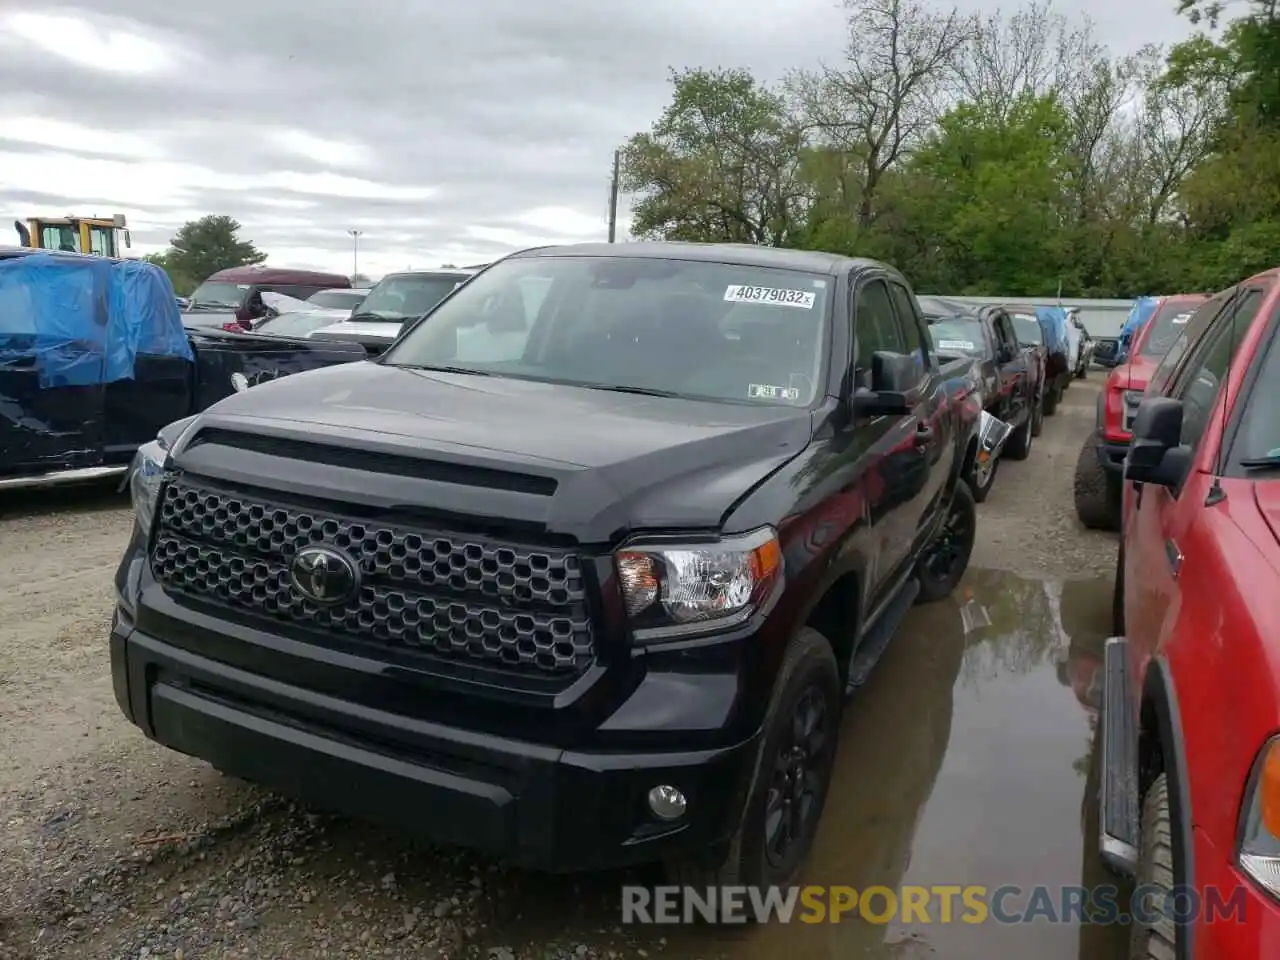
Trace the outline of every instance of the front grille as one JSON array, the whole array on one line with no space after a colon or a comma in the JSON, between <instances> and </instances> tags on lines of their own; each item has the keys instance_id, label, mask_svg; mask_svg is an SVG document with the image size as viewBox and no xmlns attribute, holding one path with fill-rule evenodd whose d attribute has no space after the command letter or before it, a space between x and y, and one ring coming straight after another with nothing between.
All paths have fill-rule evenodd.
<instances>
[{"instance_id":1,"label":"front grille","mask_svg":"<svg viewBox=\"0 0 1280 960\"><path fill-rule=\"evenodd\" d=\"M202 597L226 606L296 624L330 636L478 664L546 674L580 673L594 658L593 638L580 560L574 553L554 548L534 548L420 528L354 518L191 482L183 476L168 480L160 500L151 564L153 575L168 591ZM325 607L310 602L291 585L290 562L299 549L321 543L346 553L361 572L358 595L346 604Z\"/></svg>"}]
</instances>

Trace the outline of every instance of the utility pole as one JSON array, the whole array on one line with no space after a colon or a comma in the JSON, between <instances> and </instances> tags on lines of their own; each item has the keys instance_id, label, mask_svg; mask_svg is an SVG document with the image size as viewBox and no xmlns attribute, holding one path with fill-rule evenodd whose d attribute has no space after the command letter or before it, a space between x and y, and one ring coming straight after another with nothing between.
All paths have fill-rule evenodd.
<instances>
[{"instance_id":1,"label":"utility pole","mask_svg":"<svg viewBox=\"0 0 1280 960\"><path fill-rule=\"evenodd\" d=\"M610 194L608 229L608 242L612 244L616 241L617 208L619 189L620 163L620 151L615 150L613 160L612 176Z\"/></svg>"},{"instance_id":2,"label":"utility pole","mask_svg":"<svg viewBox=\"0 0 1280 960\"><path fill-rule=\"evenodd\" d=\"M354 284L359 274L358 267L358 239L362 231L355 229L349 229L347 233L353 237L353 264L352 281Z\"/></svg>"}]
</instances>

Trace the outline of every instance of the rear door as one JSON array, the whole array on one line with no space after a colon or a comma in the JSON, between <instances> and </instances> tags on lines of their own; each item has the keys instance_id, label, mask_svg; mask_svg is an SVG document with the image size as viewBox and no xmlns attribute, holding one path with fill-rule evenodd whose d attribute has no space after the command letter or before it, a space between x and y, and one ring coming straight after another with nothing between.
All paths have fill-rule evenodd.
<instances>
[{"instance_id":1,"label":"rear door","mask_svg":"<svg viewBox=\"0 0 1280 960\"><path fill-rule=\"evenodd\" d=\"M1018 424L1027 413L1028 355L1020 349L1009 315L1004 310L995 310L990 315L991 325L996 341L996 350L1000 373L1003 408L1000 419L1012 424Z\"/></svg>"},{"instance_id":2,"label":"rear door","mask_svg":"<svg viewBox=\"0 0 1280 960\"><path fill-rule=\"evenodd\" d=\"M890 278L889 287L897 319L909 352L915 357L920 371L915 446L922 457L921 493L911 506L910 530L912 537L910 556L915 557L932 534L933 520L941 508L956 454L955 419L950 409L942 378L938 375L935 357L930 353L927 323L919 309L918 302L904 283L895 278Z\"/></svg>"},{"instance_id":3,"label":"rear door","mask_svg":"<svg viewBox=\"0 0 1280 960\"><path fill-rule=\"evenodd\" d=\"M927 470L918 438L923 428L918 409L907 415L882 415L861 419L855 428L864 430L871 443L866 481L873 534L877 547L875 591L891 587L910 555L917 499L923 490L922 476ZM853 290L854 382L861 386L871 386L872 354L881 351L905 355L909 349L897 318L887 279L879 273L867 273L857 279Z\"/></svg>"}]
</instances>

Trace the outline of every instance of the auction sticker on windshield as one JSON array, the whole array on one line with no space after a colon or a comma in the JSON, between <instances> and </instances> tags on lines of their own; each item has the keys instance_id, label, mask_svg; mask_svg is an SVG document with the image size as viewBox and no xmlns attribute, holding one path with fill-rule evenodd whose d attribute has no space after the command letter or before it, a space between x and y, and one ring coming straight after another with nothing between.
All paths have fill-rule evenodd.
<instances>
[{"instance_id":1,"label":"auction sticker on windshield","mask_svg":"<svg viewBox=\"0 0 1280 960\"><path fill-rule=\"evenodd\" d=\"M976 349L976 345L970 341L950 340L940 340L937 345L938 350L962 350L966 351Z\"/></svg>"},{"instance_id":2,"label":"auction sticker on windshield","mask_svg":"<svg viewBox=\"0 0 1280 960\"><path fill-rule=\"evenodd\" d=\"M815 301L814 292L791 289L741 285L729 285L726 289L723 300L727 302L762 304L808 309L813 309Z\"/></svg>"},{"instance_id":3,"label":"auction sticker on windshield","mask_svg":"<svg viewBox=\"0 0 1280 960\"><path fill-rule=\"evenodd\" d=\"M786 388L774 385L760 384L749 384L749 397L753 399L779 399L793 401L799 399L800 391L796 388Z\"/></svg>"},{"instance_id":4,"label":"auction sticker on windshield","mask_svg":"<svg viewBox=\"0 0 1280 960\"><path fill-rule=\"evenodd\" d=\"M1172 318L1171 323L1175 325L1185 325L1193 315L1192 312L1184 312Z\"/></svg>"}]
</instances>

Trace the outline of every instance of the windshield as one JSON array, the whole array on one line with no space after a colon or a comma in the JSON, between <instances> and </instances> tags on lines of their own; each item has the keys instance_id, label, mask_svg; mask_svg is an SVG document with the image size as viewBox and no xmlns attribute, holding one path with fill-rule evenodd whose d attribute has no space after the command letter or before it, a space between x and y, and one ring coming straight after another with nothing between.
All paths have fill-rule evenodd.
<instances>
[{"instance_id":1,"label":"windshield","mask_svg":"<svg viewBox=\"0 0 1280 960\"><path fill-rule=\"evenodd\" d=\"M1239 434L1234 446L1240 459L1269 459L1280 458L1280 347L1274 342L1262 348L1266 351L1255 385L1246 400ZM1268 478L1280 475L1268 473Z\"/></svg>"},{"instance_id":2,"label":"windshield","mask_svg":"<svg viewBox=\"0 0 1280 960\"><path fill-rule=\"evenodd\" d=\"M317 293L306 299L308 303L321 308L349 310L359 304L366 295L368 291L360 290L325 290Z\"/></svg>"},{"instance_id":3,"label":"windshield","mask_svg":"<svg viewBox=\"0 0 1280 960\"><path fill-rule=\"evenodd\" d=\"M438 304L464 278L448 275L405 275L385 278L374 286L360 305L358 313L361 319L402 321L425 314Z\"/></svg>"},{"instance_id":4,"label":"windshield","mask_svg":"<svg viewBox=\"0 0 1280 960\"><path fill-rule=\"evenodd\" d=\"M334 316L300 312L298 313L287 313L265 320L256 328L255 332L281 336L304 337L319 328L334 325Z\"/></svg>"},{"instance_id":5,"label":"windshield","mask_svg":"<svg viewBox=\"0 0 1280 960\"><path fill-rule=\"evenodd\" d=\"M233 310L239 307L244 300L249 289L249 285L226 282L206 282L199 286L190 297L190 302L193 307L203 306L224 308Z\"/></svg>"},{"instance_id":6,"label":"windshield","mask_svg":"<svg viewBox=\"0 0 1280 960\"><path fill-rule=\"evenodd\" d=\"M1187 323L1200 304L1183 300L1166 300L1147 322L1147 327L1142 336L1142 342L1139 355L1158 359L1164 356L1185 328Z\"/></svg>"},{"instance_id":7,"label":"windshield","mask_svg":"<svg viewBox=\"0 0 1280 960\"><path fill-rule=\"evenodd\" d=\"M1025 314L1011 314L1011 319L1019 345L1040 345L1044 343L1042 330L1037 320L1032 316Z\"/></svg>"},{"instance_id":8,"label":"windshield","mask_svg":"<svg viewBox=\"0 0 1280 960\"><path fill-rule=\"evenodd\" d=\"M955 318L931 322L929 328L937 352L978 357L985 357L985 337L981 322L975 319Z\"/></svg>"},{"instance_id":9,"label":"windshield","mask_svg":"<svg viewBox=\"0 0 1280 960\"><path fill-rule=\"evenodd\" d=\"M746 403L808 405L815 399L825 347L830 278L802 272L754 266L649 258L607 257L533 257L505 260L479 275L409 332L385 355L382 362L406 366L446 366L467 371L589 387Z\"/></svg>"}]
</instances>

